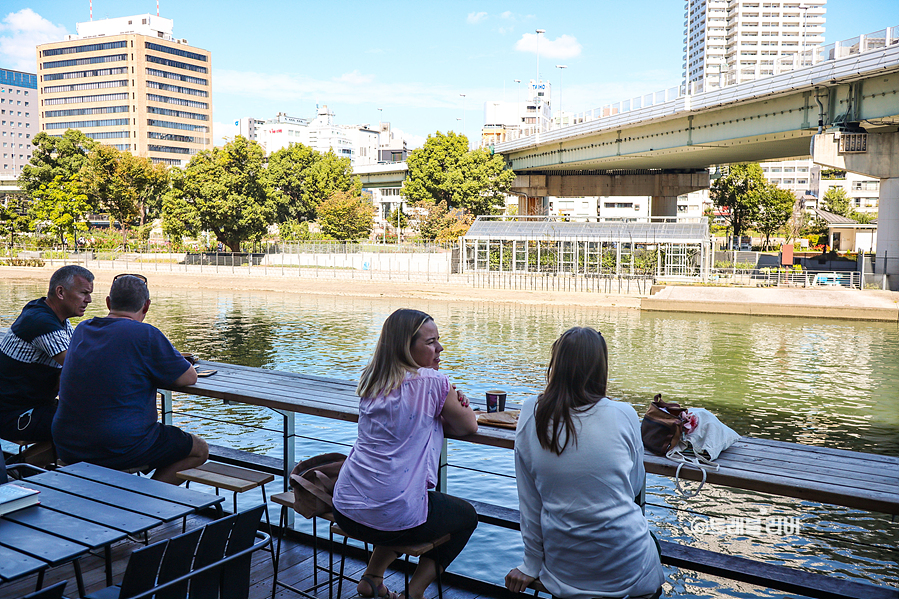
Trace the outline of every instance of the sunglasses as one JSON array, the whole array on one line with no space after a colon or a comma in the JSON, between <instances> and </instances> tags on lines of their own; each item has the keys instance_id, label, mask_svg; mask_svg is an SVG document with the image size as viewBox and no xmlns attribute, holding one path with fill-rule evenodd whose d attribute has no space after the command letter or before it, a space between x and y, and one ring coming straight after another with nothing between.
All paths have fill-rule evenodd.
<instances>
[{"instance_id":1,"label":"sunglasses","mask_svg":"<svg viewBox=\"0 0 899 599\"><path fill-rule=\"evenodd\" d=\"M141 274L122 273L117 275L113 278L113 283L120 278L125 277L135 277L141 280L145 283L148 282L146 277Z\"/></svg>"}]
</instances>

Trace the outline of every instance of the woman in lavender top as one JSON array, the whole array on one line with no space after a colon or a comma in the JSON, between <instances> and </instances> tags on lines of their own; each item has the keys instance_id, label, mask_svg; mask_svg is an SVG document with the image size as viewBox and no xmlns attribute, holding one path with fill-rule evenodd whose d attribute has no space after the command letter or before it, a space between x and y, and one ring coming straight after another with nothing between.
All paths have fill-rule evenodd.
<instances>
[{"instance_id":1,"label":"woman in lavender top","mask_svg":"<svg viewBox=\"0 0 899 599\"><path fill-rule=\"evenodd\" d=\"M450 533L450 541L423 555L409 585L410 599L421 599L427 586L436 578L438 567L442 572L463 549L477 525L477 515L473 507L463 500L431 490L436 486L439 459L445 431L461 437L477 431L477 421L464 396L456 391L447 376L437 372L442 349L436 324L430 316L417 310L399 309L385 320L372 360L363 371L357 390L360 400L358 437L339 475L333 498L335 521L344 531L376 546L357 588L361 596L395 599L400 596L388 591L382 582L386 568L399 556L385 547L430 541Z\"/></svg>"}]
</instances>

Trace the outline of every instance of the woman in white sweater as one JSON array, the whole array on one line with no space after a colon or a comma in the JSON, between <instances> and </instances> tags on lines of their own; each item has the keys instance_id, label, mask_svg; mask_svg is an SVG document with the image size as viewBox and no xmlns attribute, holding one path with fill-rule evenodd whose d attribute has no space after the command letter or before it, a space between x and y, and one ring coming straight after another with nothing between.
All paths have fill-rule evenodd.
<instances>
[{"instance_id":1,"label":"woman in white sweater","mask_svg":"<svg viewBox=\"0 0 899 599\"><path fill-rule=\"evenodd\" d=\"M506 575L506 585L512 592L523 592L537 576L554 597L573 599L604 597L651 599L659 598L664 577L656 544L649 531L647 521L635 499L641 492L645 475L640 425L636 412L630 405L607 399L608 360L606 342L595 329L575 327L565 332L553 345L545 391L535 400L526 401L518 422L515 445L515 460L524 547L524 562Z\"/></svg>"}]
</instances>

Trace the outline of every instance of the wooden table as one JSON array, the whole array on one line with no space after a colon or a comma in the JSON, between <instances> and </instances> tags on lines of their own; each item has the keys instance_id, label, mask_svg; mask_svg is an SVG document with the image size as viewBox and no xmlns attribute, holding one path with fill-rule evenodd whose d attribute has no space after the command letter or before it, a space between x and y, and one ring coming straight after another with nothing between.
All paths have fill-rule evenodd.
<instances>
[{"instance_id":1,"label":"wooden table","mask_svg":"<svg viewBox=\"0 0 899 599\"><path fill-rule=\"evenodd\" d=\"M720 471L706 473L709 483L889 514L899 514L899 458L745 437L719 456ZM217 374L198 380L196 385L174 390L186 393L272 408L284 415L284 463L287 470L295 463L293 414L300 413L353 422L358 420L358 398L355 394L356 382L344 380L212 362L199 362L199 369L217 369ZM476 434L463 438L464 441L510 449L514 448L514 431L483 426ZM673 477L678 464L665 458L647 454L643 459L647 472ZM681 478L699 480L702 476L696 469L683 467ZM171 421L171 399L169 394L164 402L163 413Z\"/></svg>"},{"instance_id":2,"label":"wooden table","mask_svg":"<svg viewBox=\"0 0 899 599\"><path fill-rule=\"evenodd\" d=\"M38 584L42 583L42 574L46 568L74 561L79 591L83 596L84 588L77 560L91 550L104 549L107 559L107 584L112 585L109 546L131 534L137 534L221 502L224 498L85 463L79 463L10 483L40 491L40 504L0 516L0 583L17 579L37 572L41 573Z\"/></svg>"}]
</instances>

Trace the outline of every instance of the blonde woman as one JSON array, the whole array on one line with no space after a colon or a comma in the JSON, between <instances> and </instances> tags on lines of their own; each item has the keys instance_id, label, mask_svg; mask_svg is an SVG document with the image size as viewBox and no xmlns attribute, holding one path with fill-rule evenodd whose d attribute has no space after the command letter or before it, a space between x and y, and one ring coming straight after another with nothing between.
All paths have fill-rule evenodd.
<instances>
[{"instance_id":1,"label":"blonde woman","mask_svg":"<svg viewBox=\"0 0 899 599\"><path fill-rule=\"evenodd\" d=\"M595 329L578 327L567 330L553 345L545 392L524 404L517 427L515 445L515 463L524 551L523 564L506 575L506 585L512 592L523 592L537 576L553 597L569 599L615 598L652 599L660 597L664 578L659 553L645 517L634 499L641 491L645 475L640 425L636 412L630 405L607 398L608 356L605 340Z\"/></svg>"},{"instance_id":2,"label":"blonde woman","mask_svg":"<svg viewBox=\"0 0 899 599\"><path fill-rule=\"evenodd\" d=\"M402 596L388 591L382 582L386 569L398 556L384 546L425 542L450 533L450 541L422 556L409 585L410 599L422 599L426 588L436 577L438 567L442 572L463 549L477 525L477 515L473 507L463 500L430 490L436 486L438 466L445 430L459 437L477 432L477 421L464 396L456 391L447 376L437 372L442 349L436 324L430 316L418 310L399 309L385 320L372 360L363 371L357 390L360 399L358 437L339 475L333 498L335 521L344 531L376 546L357 588L360 596L396 599Z\"/></svg>"}]
</instances>

